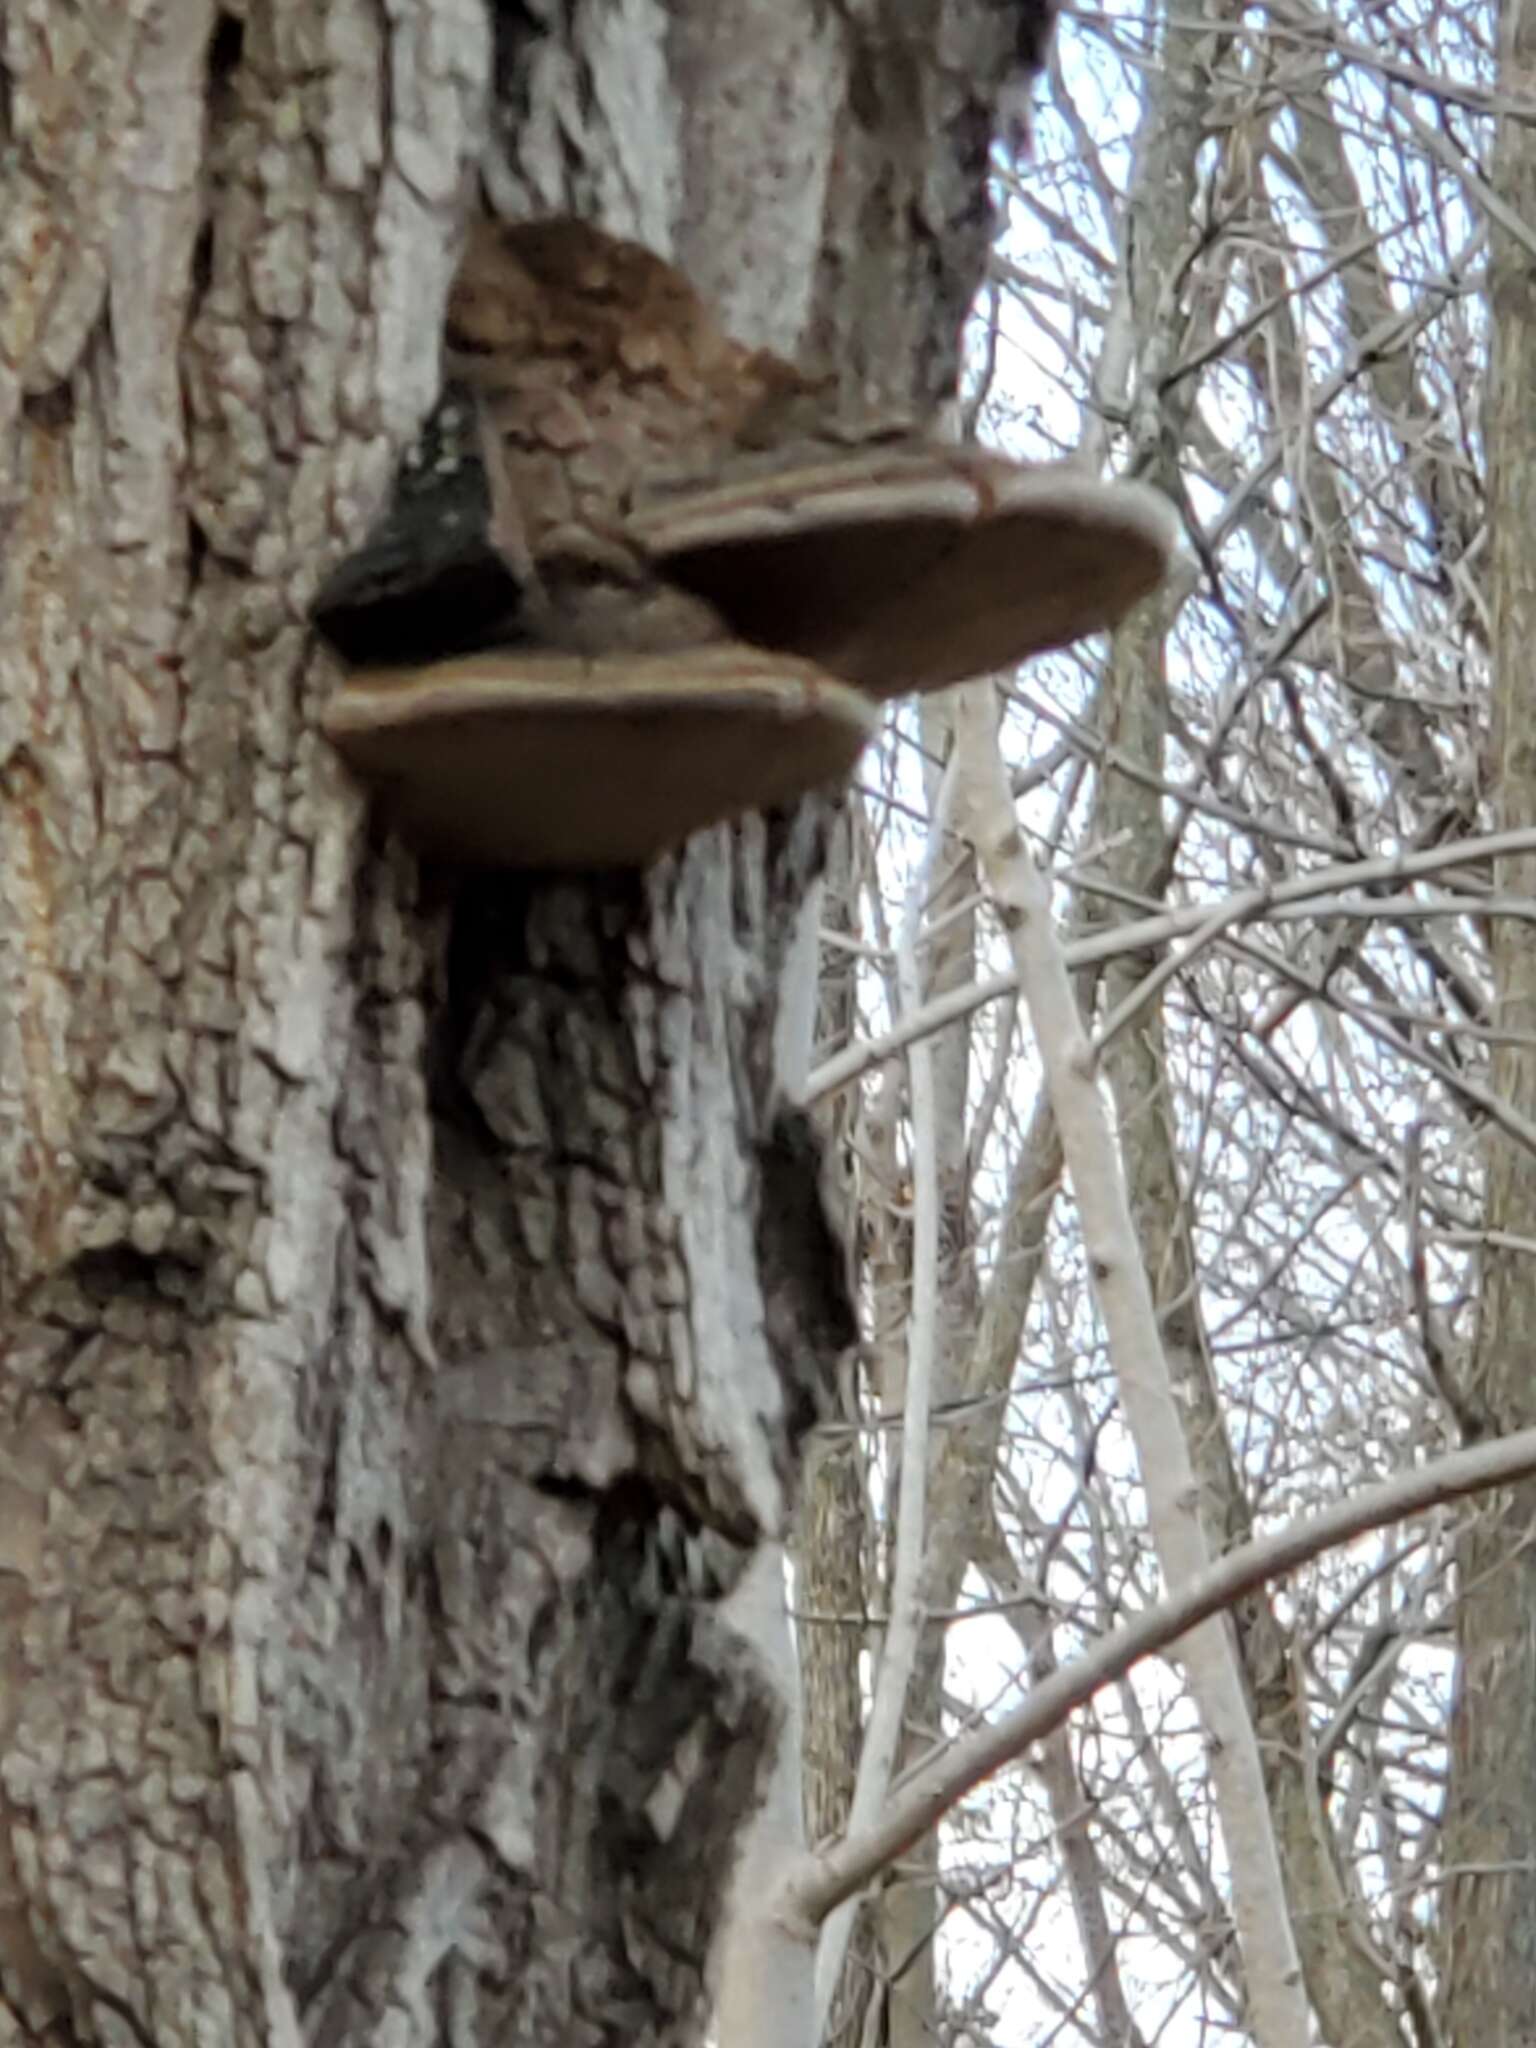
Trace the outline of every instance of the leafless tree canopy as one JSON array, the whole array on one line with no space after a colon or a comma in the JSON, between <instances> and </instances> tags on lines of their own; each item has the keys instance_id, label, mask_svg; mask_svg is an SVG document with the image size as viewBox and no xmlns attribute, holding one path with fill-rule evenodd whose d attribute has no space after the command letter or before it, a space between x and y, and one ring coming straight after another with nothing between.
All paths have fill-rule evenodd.
<instances>
[{"instance_id":1,"label":"leafless tree canopy","mask_svg":"<svg viewBox=\"0 0 1536 2048\"><path fill-rule=\"evenodd\" d=\"M991 694L897 717L855 820L825 946L821 1042L810 1085L846 1159L861 1230L866 1379L814 1461L798 1574L811 1834L841 1828L861 1743L856 1649L896 1637L904 1458L927 1419L922 1640L909 1662L903 1761L967 1741L1219 1555L1459 1447L1488 1443L1530 1422L1533 1082L1528 1048L1536 807L1530 727L1532 69L1519 9L1288 5L1088 11L1062 24L1028 157L1003 169L1007 219L972 329L968 421L983 440L1155 483L1180 507L1188 552L1166 595L1112 639L1035 663ZM953 1812L937 1852L914 1849L874 1899L843 1975L838 2040L1136 2043L1203 2038L1413 2044L1534 2039L1531 1498L1519 1489L1358 1538L1112 1685ZM1039 951L1044 906L1028 866L1043 869L1070 985Z\"/></svg>"}]
</instances>

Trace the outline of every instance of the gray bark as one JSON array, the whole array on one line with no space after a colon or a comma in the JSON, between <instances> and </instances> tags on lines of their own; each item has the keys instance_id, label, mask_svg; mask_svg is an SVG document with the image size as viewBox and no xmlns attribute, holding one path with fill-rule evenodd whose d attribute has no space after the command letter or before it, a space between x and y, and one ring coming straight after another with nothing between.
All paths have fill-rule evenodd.
<instances>
[{"instance_id":1,"label":"gray bark","mask_svg":"<svg viewBox=\"0 0 1536 2048\"><path fill-rule=\"evenodd\" d=\"M944 390L987 227L981 187L993 106L1034 8L742 5L733 55L705 4L578 0L483 11L478 0L274 0L221 14L206 0L7 0L0 7L0 1575L10 1655L0 1696L0 2041L153 2044L693 2041L702 2022L703 1968L738 1829L756 1797L779 1706L712 1604L782 1522L837 1317L795 1134L778 1122L772 1052L778 979L827 829L825 806L705 835L642 879L535 882L427 871L375 824L315 729L336 674L305 627L317 583L363 537L436 390L441 305L477 168L502 211L574 210L684 254L747 340L775 339L792 276L818 347L836 342L857 375L926 399ZM759 50L739 123L718 119L723 64Z\"/></svg>"},{"instance_id":2,"label":"gray bark","mask_svg":"<svg viewBox=\"0 0 1536 2048\"><path fill-rule=\"evenodd\" d=\"M1439 2023L1447 2041L1478 2041L1490 2048L1529 2048L1536 2038L1536 1594L1529 1535L1536 1496L1528 1484L1500 1493L1464 1528L1458 1550L1457 1646L1460 1653L1446 1805L1444 1863L1449 1881L1443 1943L1445 1997ZM1536 630L1536 581L1529 535L1536 502L1527 391L1536 368L1536 303L1527 241L1496 220L1490 225L1490 346L1483 426L1488 453L1489 607L1492 626L1493 700L1489 776L1497 828L1528 826L1536 817L1536 734L1529 683L1531 634ZM1479 1311L1465 1403L1474 1431L1504 1434L1528 1425L1535 1414L1530 1349L1536 1328L1528 1262L1509 1249L1536 1224L1536 1175L1527 1151L1491 1128L1487 1140L1486 1244L1481 1256ZM1536 1064L1529 1035L1536 1012L1536 953L1513 919L1497 919L1490 935L1498 1038L1491 1067L1498 1100L1526 1116L1536 1104ZM1536 138L1525 124L1505 117L1499 121L1493 183L1501 200L1524 222L1536 215ZM1525 87L1536 63L1536 15L1516 4L1500 11L1500 85ZM1536 882L1536 860L1517 854L1497 862L1495 887L1522 895Z\"/></svg>"}]
</instances>

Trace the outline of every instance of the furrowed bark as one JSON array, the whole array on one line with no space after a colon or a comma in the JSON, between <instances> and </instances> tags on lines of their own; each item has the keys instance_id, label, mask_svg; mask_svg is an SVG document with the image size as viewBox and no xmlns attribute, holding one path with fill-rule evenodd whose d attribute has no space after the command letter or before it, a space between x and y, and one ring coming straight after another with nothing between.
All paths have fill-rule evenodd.
<instances>
[{"instance_id":1,"label":"furrowed bark","mask_svg":"<svg viewBox=\"0 0 1536 2048\"><path fill-rule=\"evenodd\" d=\"M673 50L692 17L655 6L303 5L291 0L223 15L204 0L138 0L80 11L53 3L0 19L0 1204L0 1429L10 1661L0 1707L0 2038L29 2042L690 2041L702 2025L704 1961L741 1821L756 1799L779 1702L714 1606L785 1516L802 1434L843 1316L796 1136L779 1119L772 1047L779 978L823 846L826 807L706 835L638 880L488 881L421 866L373 820L315 728L336 675L306 625L322 577L363 538L437 389L442 300L478 174L504 211L574 210L666 249L678 220L698 274L741 274L732 323L763 340L781 300L750 262L776 202L846 234L816 183L831 144L812 139L798 193L752 173L783 147L794 96L736 130L730 167ZM980 258L952 221L981 202L977 155L940 139L923 210L858 285L823 274L805 297L883 333L880 288L938 250L948 284L908 310L934 361L953 360L952 306ZM989 8L955 4L962 98L980 135L1012 46ZM718 222L687 200L728 171L762 208ZM857 125L870 166L910 144L881 104ZM811 6L773 57L836 42ZM822 119L846 121L843 75L829 56Z\"/></svg>"}]
</instances>

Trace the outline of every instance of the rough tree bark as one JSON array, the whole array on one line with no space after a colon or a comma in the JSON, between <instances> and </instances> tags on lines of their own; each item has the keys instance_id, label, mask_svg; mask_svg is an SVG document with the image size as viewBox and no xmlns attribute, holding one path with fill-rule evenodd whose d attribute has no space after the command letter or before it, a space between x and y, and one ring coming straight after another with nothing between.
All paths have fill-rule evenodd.
<instances>
[{"instance_id":1,"label":"rough tree bark","mask_svg":"<svg viewBox=\"0 0 1536 2048\"><path fill-rule=\"evenodd\" d=\"M679 255L745 339L808 349L865 394L941 397L986 243L985 163L999 91L1036 56L1044 7L1007 0L539 0L331 0L2 0L0 28L0 1554L9 1659L0 1696L0 2039L42 2043L680 2042L697 2038L716 1902L769 1746L778 1704L713 1607L786 1512L798 1442L836 1333L800 1151L776 1120L777 985L825 839L826 807L707 834L642 878L533 882L431 872L372 822L314 727L335 675L305 626L320 577L362 537L436 391L441 304L477 169L502 212L576 211Z\"/></svg>"},{"instance_id":2,"label":"rough tree bark","mask_svg":"<svg viewBox=\"0 0 1536 2048\"><path fill-rule=\"evenodd\" d=\"M1448 1879L1442 2029L1448 2041L1483 2041L1490 2048L1529 2048L1536 2039L1536 1633L1530 1528L1536 1493L1529 1484L1496 1496L1470 1524L1459 1547L1456 1621L1459 1662L1445 1826L1444 1865ZM1528 395L1536 368L1536 310L1529 239L1496 219L1490 223L1490 358L1483 425L1488 454L1489 604L1494 664L1490 782L1497 830L1536 819L1536 735L1529 678L1536 605L1531 538L1536 486ZM1477 1331L1466 1392L1468 1415L1499 1433L1516 1430L1536 1415L1531 1365L1535 1321L1527 1242L1536 1222L1536 1169L1525 1150L1490 1128L1484 1248ZM1536 952L1513 920L1498 919L1491 928L1496 1007L1492 1083L1500 1101L1527 1116L1536 1100L1536 1063L1530 1036L1536 1009ZM1493 180L1500 197L1522 222L1536 220L1536 132L1512 114L1499 120ZM1504 93L1527 95L1536 72L1536 13L1517 4L1501 10L1500 85ZM1495 887L1525 893L1536 883L1536 862L1527 854L1498 861Z\"/></svg>"}]
</instances>

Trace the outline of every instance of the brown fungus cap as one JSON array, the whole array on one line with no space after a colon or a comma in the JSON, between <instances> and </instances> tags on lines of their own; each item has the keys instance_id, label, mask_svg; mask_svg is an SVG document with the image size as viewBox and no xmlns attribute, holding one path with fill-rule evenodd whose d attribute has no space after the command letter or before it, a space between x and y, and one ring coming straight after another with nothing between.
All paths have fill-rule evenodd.
<instances>
[{"instance_id":1,"label":"brown fungus cap","mask_svg":"<svg viewBox=\"0 0 1536 2048\"><path fill-rule=\"evenodd\" d=\"M574 869L641 866L706 826L749 811L785 803L846 776L878 723L878 707L867 697L799 660L727 642L666 654L581 656L531 649L492 651L418 668L365 670L354 674L325 709L324 729L355 771L371 784L398 826L430 852L482 866Z\"/></svg>"},{"instance_id":2,"label":"brown fungus cap","mask_svg":"<svg viewBox=\"0 0 1536 2048\"><path fill-rule=\"evenodd\" d=\"M387 519L320 593L315 622L355 672L324 713L327 733L410 833L433 850L483 864L556 868L640 864L712 821L787 801L847 774L888 697L988 673L1116 622L1163 575L1175 541L1171 509L1152 492L929 440L905 423L842 420L827 385L731 338L675 265L578 220L473 224L449 302L444 355L454 383L402 471Z\"/></svg>"},{"instance_id":3,"label":"brown fungus cap","mask_svg":"<svg viewBox=\"0 0 1536 2048\"><path fill-rule=\"evenodd\" d=\"M1103 483L1067 466L1028 467L987 452L911 442L894 447L881 445L657 495L630 515L626 532L663 577L714 607L733 633L754 644L804 657L881 698L947 685L998 670L1116 623L1163 578L1173 552L1177 532L1172 508L1159 494L1141 485Z\"/></svg>"}]
</instances>

